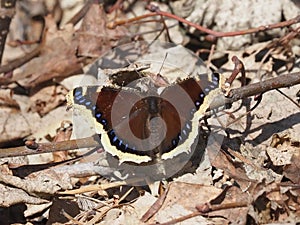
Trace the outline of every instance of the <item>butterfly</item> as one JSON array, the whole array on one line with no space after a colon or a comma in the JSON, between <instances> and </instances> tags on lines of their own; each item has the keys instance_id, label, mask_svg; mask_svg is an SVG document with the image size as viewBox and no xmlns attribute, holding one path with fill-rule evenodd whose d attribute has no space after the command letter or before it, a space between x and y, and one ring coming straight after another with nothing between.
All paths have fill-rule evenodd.
<instances>
[{"instance_id":1,"label":"butterfly","mask_svg":"<svg viewBox=\"0 0 300 225\"><path fill-rule=\"evenodd\" d=\"M141 78L131 82L126 82L126 86L115 85L93 86L87 86L77 87L71 91L67 96L68 107L72 107L87 118L95 126L95 132L99 137L101 144L106 152L118 158L120 163L127 162L138 164L154 162L158 160L167 160L182 154L189 154L193 144L198 137L199 121L204 115L208 108L210 103L218 90L219 84L219 76L216 74L210 77L208 76L195 76L176 81L163 89L156 86L152 79L148 78Z\"/></svg>"}]
</instances>

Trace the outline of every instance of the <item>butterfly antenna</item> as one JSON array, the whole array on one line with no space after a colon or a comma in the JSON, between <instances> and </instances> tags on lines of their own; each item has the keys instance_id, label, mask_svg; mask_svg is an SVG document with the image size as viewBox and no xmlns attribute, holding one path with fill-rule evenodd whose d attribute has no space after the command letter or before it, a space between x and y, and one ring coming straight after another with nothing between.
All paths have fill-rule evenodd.
<instances>
[{"instance_id":1,"label":"butterfly antenna","mask_svg":"<svg viewBox=\"0 0 300 225\"><path fill-rule=\"evenodd\" d=\"M168 54L168 52L166 52L166 53L161 66L159 70L158 74L159 76L162 69Z\"/></svg>"}]
</instances>

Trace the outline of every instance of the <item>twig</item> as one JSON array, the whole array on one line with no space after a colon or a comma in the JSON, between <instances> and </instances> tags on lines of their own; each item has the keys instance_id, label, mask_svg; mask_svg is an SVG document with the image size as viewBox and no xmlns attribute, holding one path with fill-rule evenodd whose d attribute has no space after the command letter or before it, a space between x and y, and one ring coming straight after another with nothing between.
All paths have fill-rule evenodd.
<instances>
[{"instance_id":1,"label":"twig","mask_svg":"<svg viewBox=\"0 0 300 225\"><path fill-rule=\"evenodd\" d=\"M226 203L218 205L212 205L209 203L208 203L201 205L196 206L197 212L194 212L184 216L174 219L164 223L158 223L161 225L173 225L191 218L202 215L206 215L208 212L220 210L225 209L237 208L242 207L246 207L248 206L248 202L234 202L232 203Z\"/></svg>"},{"instance_id":2,"label":"twig","mask_svg":"<svg viewBox=\"0 0 300 225\"><path fill-rule=\"evenodd\" d=\"M161 207L164 202L166 197L169 190L169 189L168 187L165 191L154 203L147 211L142 217L140 220L145 223L146 222L156 213L158 212L158 211Z\"/></svg>"},{"instance_id":3,"label":"twig","mask_svg":"<svg viewBox=\"0 0 300 225\"><path fill-rule=\"evenodd\" d=\"M79 12L76 13L67 23L67 24L70 23L74 25L78 23L85 15L88 11L90 7L94 1L95 0L88 0Z\"/></svg>"},{"instance_id":4,"label":"twig","mask_svg":"<svg viewBox=\"0 0 300 225\"><path fill-rule=\"evenodd\" d=\"M170 221L162 223L159 223L159 225L171 225L176 224L178 223L194 217L201 215L201 213L197 211L192 213L191 213L187 215L179 217L180 218L173 219ZM148 224L151 225L156 225L154 224Z\"/></svg>"},{"instance_id":5,"label":"twig","mask_svg":"<svg viewBox=\"0 0 300 225\"><path fill-rule=\"evenodd\" d=\"M28 148L31 146L24 146L12 148L5 148L1 149L0 154L0 158L9 157L20 156L38 154L52 152L59 151L63 151L81 148L97 147L101 147L101 145L92 137L89 137L85 138L60 142L46 143L35 143L38 145L32 149Z\"/></svg>"},{"instance_id":6,"label":"twig","mask_svg":"<svg viewBox=\"0 0 300 225\"><path fill-rule=\"evenodd\" d=\"M131 205L129 204L120 204L120 202L126 198L132 191L134 188L135 187L131 187L120 199L115 200L112 206L108 206L108 208L103 211L99 214L96 214L95 217L94 217L87 223L85 224L89 225L98 224L99 221L111 210L115 208L119 208L125 205Z\"/></svg>"},{"instance_id":7,"label":"twig","mask_svg":"<svg viewBox=\"0 0 300 225\"><path fill-rule=\"evenodd\" d=\"M293 103L299 108L300 108L300 105L290 97L280 90L278 89L276 89L278 92L288 99Z\"/></svg>"},{"instance_id":8,"label":"twig","mask_svg":"<svg viewBox=\"0 0 300 225\"><path fill-rule=\"evenodd\" d=\"M112 7L109 8L108 13L112 13L114 11L118 9L121 9L122 8L123 0L117 0Z\"/></svg>"},{"instance_id":9,"label":"twig","mask_svg":"<svg viewBox=\"0 0 300 225\"><path fill-rule=\"evenodd\" d=\"M160 11L158 7L151 5L147 7L151 12L151 13L146 14L129 19L125 20L114 21L113 23L109 24L108 23L108 28L114 29L117 26L126 24L150 17L157 16L157 15L166 17L171 18L195 28L198 30L211 35L211 36L218 37L228 37L249 34L256 33L261 31L265 31L273 29L278 28L289 26L300 22L300 15L292 19L282 22L257 27L239 31L227 32L222 32L214 31L212 30L191 22L171 13L162 11Z\"/></svg>"},{"instance_id":10,"label":"twig","mask_svg":"<svg viewBox=\"0 0 300 225\"><path fill-rule=\"evenodd\" d=\"M233 62L235 66L233 71L231 75L225 82L225 86L230 86L238 74L241 72L242 77L241 82L243 87L244 86L246 85L246 79L245 68L242 62L235 56L232 57L232 62Z\"/></svg>"},{"instance_id":11,"label":"twig","mask_svg":"<svg viewBox=\"0 0 300 225\"><path fill-rule=\"evenodd\" d=\"M117 181L109 183L96 185L91 185L80 187L79 189L67 190L59 192L58 193L62 195L73 195L78 194L95 191L104 190L116 187L118 187L126 185L134 184L138 182L143 181L141 178L131 178L133 179L129 179L122 181Z\"/></svg>"},{"instance_id":12,"label":"twig","mask_svg":"<svg viewBox=\"0 0 300 225\"><path fill-rule=\"evenodd\" d=\"M40 44L39 46L30 52L20 58L16 59L13 61L7 64L0 67L0 73L6 73L11 71L19 67L29 61L33 58L39 55L42 47ZM11 79L6 78L2 77L0 77L0 83L2 84L6 84L11 82Z\"/></svg>"},{"instance_id":13,"label":"twig","mask_svg":"<svg viewBox=\"0 0 300 225\"><path fill-rule=\"evenodd\" d=\"M196 208L201 214L205 214L212 211L216 211L226 209L232 208L247 207L249 203L246 201L244 202L237 202L225 203L217 205L213 205L209 203L204 204L200 205L197 205Z\"/></svg>"},{"instance_id":14,"label":"twig","mask_svg":"<svg viewBox=\"0 0 300 225\"><path fill-rule=\"evenodd\" d=\"M234 57L233 55L232 60L235 65L234 69L232 72L231 76L227 79L226 80L223 89L224 87L224 91L226 91L225 96L228 96L228 94L230 91L230 87L232 83L240 72L241 74L241 85L244 86L246 85L246 77L245 68L243 62L239 60L235 55ZM241 115L233 121L232 121L225 126L227 127L231 125L229 124L232 124L241 119L242 117L247 116L247 120L249 123L247 122L247 127L249 126L251 119L250 113L256 108L261 101L262 97L262 93L260 93L258 97L255 98L257 101L255 105L250 109L250 102L243 98L242 102L239 108L234 111L238 111L242 106L246 106L246 113L242 115ZM230 112L231 114L234 112Z\"/></svg>"},{"instance_id":15,"label":"twig","mask_svg":"<svg viewBox=\"0 0 300 225\"><path fill-rule=\"evenodd\" d=\"M297 73L293 73L277 76L279 77L272 78L259 82L251 84L248 85L237 89L233 89L230 91L228 96L231 100L232 101L236 101L243 98L253 96L268 91L279 88L289 87L298 84L300 84L300 72L295 72Z\"/></svg>"},{"instance_id":16,"label":"twig","mask_svg":"<svg viewBox=\"0 0 300 225\"><path fill-rule=\"evenodd\" d=\"M279 88L289 87L298 84L300 84L300 72L296 72L298 73L292 73L283 75L263 81L247 85L247 86L242 87L230 90L228 94L228 96L221 95L215 98L211 105L210 104L210 109L215 109L221 107L225 104L230 104L241 99L263 93L267 91L273 90Z\"/></svg>"},{"instance_id":17,"label":"twig","mask_svg":"<svg viewBox=\"0 0 300 225\"><path fill-rule=\"evenodd\" d=\"M84 225L84 223L82 223L79 221L75 219L70 215L63 209L61 210L61 214L74 224L80 225Z\"/></svg>"}]
</instances>

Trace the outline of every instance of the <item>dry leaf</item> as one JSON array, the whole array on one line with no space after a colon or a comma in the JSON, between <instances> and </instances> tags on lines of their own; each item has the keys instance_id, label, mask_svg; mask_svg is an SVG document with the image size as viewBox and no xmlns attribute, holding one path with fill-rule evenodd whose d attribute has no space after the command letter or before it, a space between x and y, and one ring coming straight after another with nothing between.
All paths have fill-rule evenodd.
<instances>
[{"instance_id":1,"label":"dry leaf","mask_svg":"<svg viewBox=\"0 0 300 225\"><path fill-rule=\"evenodd\" d=\"M289 134L283 133L285 134L274 134L272 137L271 143L271 147L268 147L266 152L270 158L271 162L276 166L283 166L291 163L291 159L294 153L295 153L300 150L298 146L298 148L294 146L293 147L293 142L290 137Z\"/></svg>"},{"instance_id":2,"label":"dry leaf","mask_svg":"<svg viewBox=\"0 0 300 225\"><path fill-rule=\"evenodd\" d=\"M149 220L152 222L157 221L161 222L165 222L172 219L189 214L189 213L197 211L195 206L199 204L203 204L210 201L216 198L221 192L222 194L222 189L216 188L212 186L201 185L197 184L193 184L178 182L174 182L170 184L168 193L164 202L157 214ZM202 222L205 221L202 217Z\"/></svg>"},{"instance_id":3,"label":"dry leaf","mask_svg":"<svg viewBox=\"0 0 300 225\"><path fill-rule=\"evenodd\" d=\"M45 44L42 49L40 56L31 60L31 61L24 65L21 72L18 73L13 76L13 80L17 81L21 85L26 88L33 87L37 86L37 85L55 78L60 78L65 77L77 71L81 68L80 61L76 56L76 42L72 36L74 31L72 26L66 26L64 30L57 30L55 22L51 16L46 16L46 26L48 29L45 36Z\"/></svg>"},{"instance_id":4,"label":"dry leaf","mask_svg":"<svg viewBox=\"0 0 300 225\"><path fill-rule=\"evenodd\" d=\"M13 99L13 94L12 90L8 89L0 89L0 107L6 106L7 107L11 107L16 109L20 109L19 104L15 101L17 100Z\"/></svg>"},{"instance_id":5,"label":"dry leaf","mask_svg":"<svg viewBox=\"0 0 300 225\"><path fill-rule=\"evenodd\" d=\"M296 184L300 184L300 154L298 149L298 152L293 155L291 159L291 164L289 165L284 166L284 170L283 172L284 176L291 180L292 182Z\"/></svg>"},{"instance_id":6,"label":"dry leaf","mask_svg":"<svg viewBox=\"0 0 300 225\"><path fill-rule=\"evenodd\" d=\"M61 123L61 127L57 130L57 133L53 141L53 142L57 142L70 140L70 138L72 134L72 123L69 121L64 121ZM56 152L53 152L53 160L54 162L58 162L66 160L68 155L68 151L60 151Z\"/></svg>"},{"instance_id":7,"label":"dry leaf","mask_svg":"<svg viewBox=\"0 0 300 225\"><path fill-rule=\"evenodd\" d=\"M96 4L92 4L89 10L83 20L82 26L76 33L79 42L78 47L78 54L81 56L98 57L115 45L114 42L118 41L121 37L125 35L125 28L121 27L117 27L114 29L108 29L106 25L108 20L105 12L102 5Z\"/></svg>"},{"instance_id":8,"label":"dry leaf","mask_svg":"<svg viewBox=\"0 0 300 225\"><path fill-rule=\"evenodd\" d=\"M66 89L61 86L54 85L52 86L48 86L40 90L32 96L30 98L31 105L30 107L30 111L39 113L40 117L45 115L52 110L60 105L65 102L65 97L68 92Z\"/></svg>"},{"instance_id":9,"label":"dry leaf","mask_svg":"<svg viewBox=\"0 0 300 225\"><path fill-rule=\"evenodd\" d=\"M58 174L53 170L45 170L43 171L31 174L30 176L24 179L14 176L2 174L0 174L0 180L1 182L6 184L6 185L15 187L21 189L25 191L29 194L35 196L48 194L48 195L56 193L58 190L71 188L72 186L70 183L70 178L68 174Z\"/></svg>"},{"instance_id":10,"label":"dry leaf","mask_svg":"<svg viewBox=\"0 0 300 225\"><path fill-rule=\"evenodd\" d=\"M237 224L243 225L246 224L247 219L248 207L236 207L238 208L233 207L231 208L229 207L228 209L218 210L208 213L210 217L222 217L227 219L228 223ZM231 203L234 204L234 203L238 204L243 202L245 203L249 202L249 206L250 204L250 197L248 193L244 192L239 188L234 186L230 186L224 193L222 193L224 200L213 205L219 205Z\"/></svg>"},{"instance_id":11,"label":"dry leaf","mask_svg":"<svg viewBox=\"0 0 300 225\"><path fill-rule=\"evenodd\" d=\"M48 201L44 199L36 198L38 197L31 196L23 190L18 188L8 187L10 186L5 186L2 184L0 184L0 206L3 207L7 207L21 203L40 204L47 203Z\"/></svg>"},{"instance_id":12,"label":"dry leaf","mask_svg":"<svg viewBox=\"0 0 300 225\"><path fill-rule=\"evenodd\" d=\"M0 124L3 124L0 128L0 143L5 143L11 141L18 140L16 139L21 139L31 134L31 130L28 124L28 123L19 110L8 108L0 108Z\"/></svg>"}]
</instances>

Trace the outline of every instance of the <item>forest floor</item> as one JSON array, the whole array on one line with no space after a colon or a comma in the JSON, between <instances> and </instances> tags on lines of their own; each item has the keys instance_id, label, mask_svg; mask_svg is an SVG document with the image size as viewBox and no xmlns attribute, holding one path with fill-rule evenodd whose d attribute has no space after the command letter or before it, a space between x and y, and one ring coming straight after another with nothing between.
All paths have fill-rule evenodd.
<instances>
[{"instance_id":1,"label":"forest floor","mask_svg":"<svg viewBox=\"0 0 300 225\"><path fill-rule=\"evenodd\" d=\"M7 35L2 31L1 41L6 39L0 70L0 171L0 224L229 224L300 224L300 119L300 3L296 0L262 1L205 0L145 1L121 0L114 1L24 0L17 1ZM150 156L156 158L149 164L143 152L133 151L123 153L127 148L123 142L138 143L132 137L150 136L157 146ZM170 151L159 138L177 142ZM123 131L117 136L109 136L111 128ZM159 115L163 121L154 123L149 116ZM192 80L201 86L191 85L183 88L186 83ZM184 123L184 128L176 123L176 118ZM154 89L159 97L151 98ZM190 101L195 111L189 110ZM128 118L129 126L122 123Z\"/></svg>"}]
</instances>

